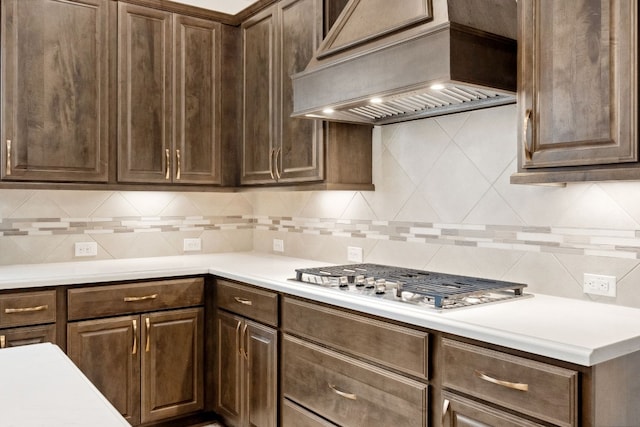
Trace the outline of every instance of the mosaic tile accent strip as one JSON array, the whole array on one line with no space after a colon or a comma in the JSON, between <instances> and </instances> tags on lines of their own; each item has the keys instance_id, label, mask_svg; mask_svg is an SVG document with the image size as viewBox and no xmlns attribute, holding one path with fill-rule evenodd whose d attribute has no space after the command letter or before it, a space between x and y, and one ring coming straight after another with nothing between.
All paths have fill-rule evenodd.
<instances>
[{"instance_id":1,"label":"mosaic tile accent strip","mask_svg":"<svg viewBox=\"0 0 640 427\"><path fill-rule=\"evenodd\" d=\"M254 230L305 234L325 236L397 241L441 245L452 245L509 250L597 256L630 259L640 259L640 230L614 230L581 228L458 224L396 221L362 220L242 215L225 216L187 216L88 218L4 218L0 223L0 236L30 236L135 233L158 233L215 230Z\"/></svg>"}]
</instances>

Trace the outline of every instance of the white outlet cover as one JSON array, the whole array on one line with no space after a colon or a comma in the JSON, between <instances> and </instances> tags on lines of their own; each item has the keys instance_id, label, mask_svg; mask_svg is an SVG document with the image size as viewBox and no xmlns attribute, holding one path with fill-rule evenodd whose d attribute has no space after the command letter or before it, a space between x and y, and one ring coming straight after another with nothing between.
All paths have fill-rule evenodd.
<instances>
[{"instance_id":1,"label":"white outlet cover","mask_svg":"<svg viewBox=\"0 0 640 427\"><path fill-rule=\"evenodd\" d=\"M359 247L355 247L349 246L347 249L347 258L349 262L362 263L363 261L363 248Z\"/></svg>"},{"instance_id":2,"label":"white outlet cover","mask_svg":"<svg viewBox=\"0 0 640 427\"><path fill-rule=\"evenodd\" d=\"M600 275L584 273L583 280L583 291L588 294L605 296L610 297L616 297L616 276Z\"/></svg>"},{"instance_id":3,"label":"white outlet cover","mask_svg":"<svg viewBox=\"0 0 640 427\"><path fill-rule=\"evenodd\" d=\"M74 245L75 253L75 257L88 257L97 256L98 252L97 246L97 242L76 242Z\"/></svg>"},{"instance_id":4,"label":"white outlet cover","mask_svg":"<svg viewBox=\"0 0 640 427\"><path fill-rule=\"evenodd\" d=\"M183 249L185 252L194 251L201 251L202 247L201 239L199 238L185 238L183 241Z\"/></svg>"},{"instance_id":5,"label":"white outlet cover","mask_svg":"<svg viewBox=\"0 0 640 427\"><path fill-rule=\"evenodd\" d=\"M273 239L273 251L278 252L284 252L284 244L283 240L279 239Z\"/></svg>"}]
</instances>

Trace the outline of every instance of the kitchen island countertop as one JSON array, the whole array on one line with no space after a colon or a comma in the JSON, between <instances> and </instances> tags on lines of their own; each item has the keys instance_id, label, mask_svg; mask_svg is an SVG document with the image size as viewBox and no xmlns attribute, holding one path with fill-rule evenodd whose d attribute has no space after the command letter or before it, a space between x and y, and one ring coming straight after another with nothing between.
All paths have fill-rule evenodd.
<instances>
[{"instance_id":1,"label":"kitchen island countertop","mask_svg":"<svg viewBox=\"0 0 640 427\"><path fill-rule=\"evenodd\" d=\"M453 310L438 311L408 304L345 293L341 291L292 281L296 268L318 267L329 263L254 252L183 256L7 266L0 267L0 289L20 289L50 286L210 274L259 286L273 290L428 328L585 366L591 366L640 350L640 309L537 294L528 298Z\"/></svg>"}]
</instances>

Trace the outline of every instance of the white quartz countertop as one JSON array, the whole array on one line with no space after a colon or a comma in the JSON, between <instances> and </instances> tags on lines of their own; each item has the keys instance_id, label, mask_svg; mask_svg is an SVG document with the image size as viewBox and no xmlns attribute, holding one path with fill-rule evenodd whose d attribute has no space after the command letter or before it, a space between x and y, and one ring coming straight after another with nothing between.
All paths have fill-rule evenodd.
<instances>
[{"instance_id":1,"label":"white quartz countertop","mask_svg":"<svg viewBox=\"0 0 640 427\"><path fill-rule=\"evenodd\" d=\"M289 280L295 277L295 269L328 265L317 261L250 252L118 260L11 266L0 267L0 290L72 284L89 283L202 274L211 274L314 300L368 313L407 323L586 366L590 366L640 350L640 309L536 294L532 297L498 303L453 310L437 311L417 306L352 294Z\"/></svg>"},{"instance_id":2,"label":"white quartz countertop","mask_svg":"<svg viewBox=\"0 0 640 427\"><path fill-rule=\"evenodd\" d=\"M128 426L130 425L57 346L46 343L4 349L0 350L0 424L4 427L29 427L33 426L62 427L82 426L103 427Z\"/></svg>"}]
</instances>

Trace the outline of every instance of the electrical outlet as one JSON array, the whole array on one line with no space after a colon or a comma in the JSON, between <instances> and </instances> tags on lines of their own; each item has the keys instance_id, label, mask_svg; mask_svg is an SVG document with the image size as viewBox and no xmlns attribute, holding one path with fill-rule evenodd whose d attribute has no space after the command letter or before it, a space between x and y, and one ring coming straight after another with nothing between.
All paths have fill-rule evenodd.
<instances>
[{"instance_id":1,"label":"electrical outlet","mask_svg":"<svg viewBox=\"0 0 640 427\"><path fill-rule=\"evenodd\" d=\"M84 257L97 256L98 253L97 244L96 242L75 242L75 257Z\"/></svg>"},{"instance_id":2,"label":"electrical outlet","mask_svg":"<svg viewBox=\"0 0 640 427\"><path fill-rule=\"evenodd\" d=\"M284 252L284 244L283 240L279 239L273 239L273 251L278 252Z\"/></svg>"},{"instance_id":3,"label":"electrical outlet","mask_svg":"<svg viewBox=\"0 0 640 427\"><path fill-rule=\"evenodd\" d=\"M584 273L583 286L583 291L588 294L599 295L611 297L616 297L616 276L597 275L595 274Z\"/></svg>"},{"instance_id":4,"label":"electrical outlet","mask_svg":"<svg viewBox=\"0 0 640 427\"><path fill-rule=\"evenodd\" d=\"M183 248L184 252L195 251L201 251L202 247L200 238L185 238L183 241Z\"/></svg>"},{"instance_id":5,"label":"electrical outlet","mask_svg":"<svg viewBox=\"0 0 640 427\"><path fill-rule=\"evenodd\" d=\"M347 258L349 262L363 263L363 249L360 247L355 247L349 246L347 249Z\"/></svg>"}]
</instances>

